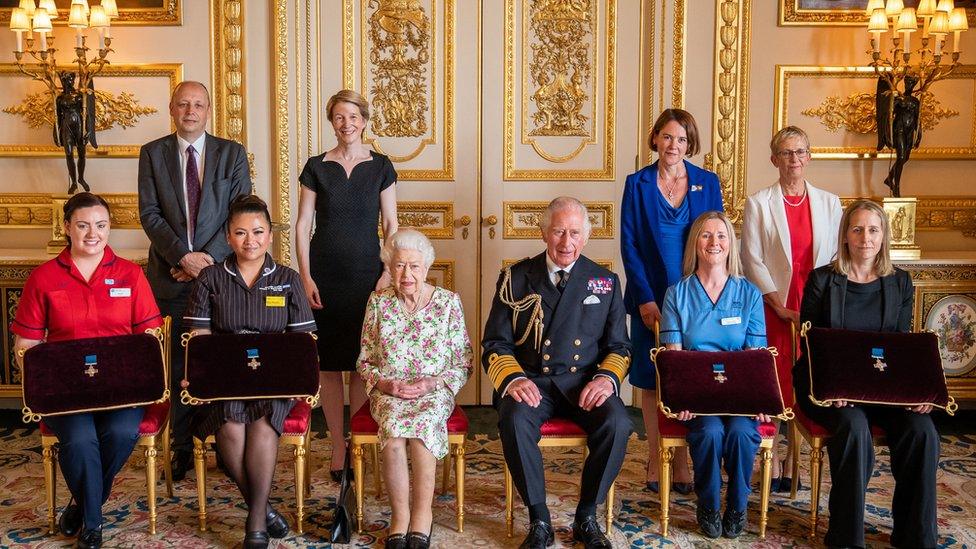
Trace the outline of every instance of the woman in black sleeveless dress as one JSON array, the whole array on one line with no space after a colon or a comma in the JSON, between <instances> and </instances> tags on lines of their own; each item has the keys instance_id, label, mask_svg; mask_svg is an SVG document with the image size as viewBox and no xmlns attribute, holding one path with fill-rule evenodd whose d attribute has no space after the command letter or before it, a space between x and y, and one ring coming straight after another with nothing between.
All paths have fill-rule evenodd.
<instances>
[{"instance_id":1,"label":"woman in black sleeveless dress","mask_svg":"<svg viewBox=\"0 0 976 549\"><path fill-rule=\"evenodd\" d=\"M326 109L338 141L337 147L308 160L299 178L301 192L296 230L296 243L299 270L317 323L321 374L320 396L333 448L331 468L333 478L337 479L343 465L343 387L342 372L350 372L349 398L351 414L355 413L366 400L363 383L355 368L360 349L361 330L367 301L371 292L389 285L389 274L385 273L379 257L380 245L376 223L382 218L383 235L392 235L397 229L395 184L397 175L387 156L369 150L362 142L362 134L369 117L368 103L359 93L343 89L328 101Z\"/></svg>"}]
</instances>

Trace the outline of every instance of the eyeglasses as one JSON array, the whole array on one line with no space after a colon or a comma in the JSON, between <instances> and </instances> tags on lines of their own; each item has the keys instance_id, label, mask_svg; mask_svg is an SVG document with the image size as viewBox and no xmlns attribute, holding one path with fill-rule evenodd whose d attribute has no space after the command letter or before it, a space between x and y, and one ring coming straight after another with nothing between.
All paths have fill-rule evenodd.
<instances>
[{"instance_id":1,"label":"eyeglasses","mask_svg":"<svg viewBox=\"0 0 976 549\"><path fill-rule=\"evenodd\" d=\"M810 151L807 149L801 149L791 150L787 149L776 152L777 156L783 159L787 159L793 156L800 158L806 157Z\"/></svg>"}]
</instances>

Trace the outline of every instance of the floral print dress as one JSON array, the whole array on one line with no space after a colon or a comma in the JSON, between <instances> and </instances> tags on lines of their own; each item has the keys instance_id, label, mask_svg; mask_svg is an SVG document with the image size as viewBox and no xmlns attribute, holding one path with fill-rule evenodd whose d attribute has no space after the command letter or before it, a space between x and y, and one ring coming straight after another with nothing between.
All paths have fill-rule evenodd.
<instances>
[{"instance_id":1,"label":"floral print dress","mask_svg":"<svg viewBox=\"0 0 976 549\"><path fill-rule=\"evenodd\" d=\"M372 416L379 425L379 440L381 449L390 438L415 438L421 440L436 458L443 459L448 452L447 421L455 407L455 397L465 383L471 371L473 352L465 327L460 296L448 290L435 287L429 305L414 313L408 313L391 288L371 293L362 330L361 347L357 367L364 380ZM411 382L427 376L442 376L443 383L428 394L416 399L403 399L382 393L375 386L382 378Z\"/></svg>"}]
</instances>

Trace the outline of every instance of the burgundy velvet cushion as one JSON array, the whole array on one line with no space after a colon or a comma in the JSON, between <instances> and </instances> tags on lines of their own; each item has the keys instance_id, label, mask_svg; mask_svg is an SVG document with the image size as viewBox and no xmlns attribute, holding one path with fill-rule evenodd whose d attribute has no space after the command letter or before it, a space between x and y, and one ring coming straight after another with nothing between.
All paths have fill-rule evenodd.
<instances>
[{"instance_id":1,"label":"burgundy velvet cushion","mask_svg":"<svg viewBox=\"0 0 976 549\"><path fill-rule=\"evenodd\" d=\"M376 434L378 431L378 425L371 415L368 401L353 415L350 421L350 431L355 434L366 435ZM454 409L447 422L447 430L449 434L456 434L467 433L468 429L468 420L466 415L460 406L455 405Z\"/></svg>"},{"instance_id":2,"label":"burgundy velvet cushion","mask_svg":"<svg viewBox=\"0 0 976 549\"><path fill-rule=\"evenodd\" d=\"M658 416L658 425L660 435L666 438L685 438L688 432L686 424L678 420L669 418L659 409L657 412ZM762 439L766 439L773 438L777 433L777 425L773 423L759 423L757 428Z\"/></svg>"},{"instance_id":3,"label":"burgundy velvet cushion","mask_svg":"<svg viewBox=\"0 0 976 549\"><path fill-rule=\"evenodd\" d=\"M185 378L189 383L185 391L191 399L205 401L235 399L310 397L318 393L319 381L318 355L315 341L310 333L301 332L266 334L211 334L192 337L187 344Z\"/></svg>"},{"instance_id":4,"label":"burgundy velvet cushion","mask_svg":"<svg viewBox=\"0 0 976 549\"><path fill-rule=\"evenodd\" d=\"M810 386L812 394L807 396L816 404L828 406L834 401L842 400L871 404L906 406L925 404L946 408L952 401L948 392L936 335L932 333L909 333L871 332L809 327L804 333L803 348L810 360Z\"/></svg>"},{"instance_id":5,"label":"burgundy velvet cushion","mask_svg":"<svg viewBox=\"0 0 976 549\"><path fill-rule=\"evenodd\" d=\"M788 415L779 385L774 356L766 348L731 352L716 352L673 350L661 350L654 356L659 382L658 386L661 404L674 414L686 410L698 415L733 415L754 416L761 413L773 416Z\"/></svg>"},{"instance_id":6,"label":"burgundy velvet cushion","mask_svg":"<svg viewBox=\"0 0 976 549\"><path fill-rule=\"evenodd\" d=\"M23 380L23 394L25 407L33 414L41 416L87 411L114 409L151 403L162 399L166 389L164 366L159 340L152 334L136 334L42 343L28 350L24 357Z\"/></svg>"},{"instance_id":7,"label":"burgundy velvet cushion","mask_svg":"<svg viewBox=\"0 0 976 549\"><path fill-rule=\"evenodd\" d=\"M309 422L311 418L311 406L303 400L299 400L295 404L288 416L287 416L283 425L282 433L291 435L298 434L304 434L308 427Z\"/></svg>"}]
</instances>

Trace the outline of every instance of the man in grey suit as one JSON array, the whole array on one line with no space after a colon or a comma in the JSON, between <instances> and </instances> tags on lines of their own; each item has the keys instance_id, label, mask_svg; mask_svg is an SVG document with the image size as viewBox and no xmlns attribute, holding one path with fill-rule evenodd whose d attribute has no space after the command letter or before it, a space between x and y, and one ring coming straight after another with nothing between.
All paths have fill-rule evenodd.
<instances>
[{"instance_id":1,"label":"man in grey suit","mask_svg":"<svg viewBox=\"0 0 976 549\"><path fill-rule=\"evenodd\" d=\"M246 152L241 144L205 133L210 110L210 96L205 86L199 82L185 81L175 87L169 107L177 132L146 144L141 148L138 175L140 221L150 240L148 263L148 279L162 314L172 317L172 384L173 480L182 480L192 464L192 447L188 427L188 408L180 402L179 393L184 371L184 356L179 347L183 316L192 283L202 269L230 255L224 228L230 202L238 196L252 191Z\"/></svg>"}]
</instances>

